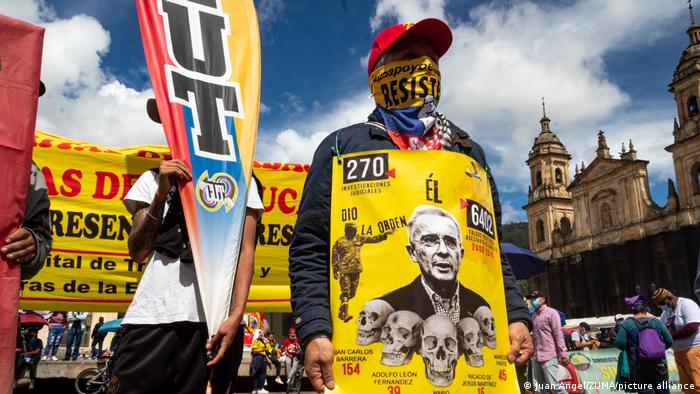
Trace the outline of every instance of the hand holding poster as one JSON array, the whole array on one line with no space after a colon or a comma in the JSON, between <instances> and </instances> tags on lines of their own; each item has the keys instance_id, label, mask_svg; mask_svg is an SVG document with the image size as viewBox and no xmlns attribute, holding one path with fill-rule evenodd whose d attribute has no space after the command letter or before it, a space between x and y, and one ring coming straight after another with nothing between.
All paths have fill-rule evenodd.
<instances>
[{"instance_id":1,"label":"hand holding poster","mask_svg":"<svg viewBox=\"0 0 700 394\"><path fill-rule=\"evenodd\" d=\"M392 151L369 152L342 156L340 163L334 163L331 211L331 304L334 334L336 391L343 393L516 393L518 389L514 368L507 361L509 341L500 258L489 183L485 171L472 159L466 156L442 151Z\"/></svg>"}]
</instances>

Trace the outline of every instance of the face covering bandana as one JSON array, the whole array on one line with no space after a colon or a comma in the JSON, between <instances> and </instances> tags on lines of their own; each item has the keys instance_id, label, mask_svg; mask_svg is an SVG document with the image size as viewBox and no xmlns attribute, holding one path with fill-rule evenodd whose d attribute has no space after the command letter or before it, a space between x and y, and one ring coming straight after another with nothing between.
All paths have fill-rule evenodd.
<instances>
[{"instance_id":1,"label":"face covering bandana","mask_svg":"<svg viewBox=\"0 0 700 394\"><path fill-rule=\"evenodd\" d=\"M444 116L435 110L440 98L441 84L440 74L438 65L427 56L415 59L389 63L378 68L371 75L369 81L371 91L388 132L393 141L402 149L425 150L431 149L438 150L450 147L451 133Z\"/></svg>"},{"instance_id":2,"label":"face covering bandana","mask_svg":"<svg viewBox=\"0 0 700 394\"><path fill-rule=\"evenodd\" d=\"M532 305L535 310L539 310L542 305L539 299L535 299L533 300L532 301Z\"/></svg>"}]
</instances>

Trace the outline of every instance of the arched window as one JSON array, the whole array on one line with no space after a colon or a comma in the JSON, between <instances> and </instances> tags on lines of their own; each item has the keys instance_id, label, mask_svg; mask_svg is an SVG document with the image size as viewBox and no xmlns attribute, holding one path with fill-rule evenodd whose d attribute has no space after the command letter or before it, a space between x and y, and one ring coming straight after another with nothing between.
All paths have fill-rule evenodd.
<instances>
[{"instance_id":1,"label":"arched window","mask_svg":"<svg viewBox=\"0 0 700 394\"><path fill-rule=\"evenodd\" d=\"M560 168L556 168L555 171L555 182L557 183L561 183L563 182L563 178L561 169Z\"/></svg>"},{"instance_id":2,"label":"arched window","mask_svg":"<svg viewBox=\"0 0 700 394\"><path fill-rule=\"evenodd\" d=\"M544 225L542 220L538 220L536 224L536 235L537 243L540 243L544 241Z\"/></svg>"},{"instance_id":3,"label":"arched window","mask_svg":"<svg viewBox=\"0 0 700 394\"><path fill-rule=\"evenodd\" d=\"M689 117L693 117L697 115L698 115L699 110L698 105L698 101L696 96L691 96L688 100L687 104L688 114Z\"/></svg>"},{"instance_id":4,"label":"arched window","mask_svg":"<svg viewBox=\"0 0 700 394\"><path fill-rule=\"evenodd\" d=\"M600 210L601 225L602 229L608 229L612 227L613 226L612 217L612 212L610 204L606 202L601 205Z\"/></svg>"},{"instance_id":5,"label":"arched window","mask_svg":"<svg viewBox=\"0 0 700 394\"><path fill-rule=\"evenodd\" d=\"M693 193L697 195L700 195L700 162L694 164L691 168L691 180Z\"/></svg>"},{"instance_id":6,"label":"arched window","mask_svg":"<svg viewBox=\"0 0 700 394\"><path fill-rule=\"evenodd\" d=\"M563 235L567 235L571 233L572 229L571 223L569 219L566 217L562 217L560 221L560 225L561 231Z\"/></svg>"},{"instance_id":7,"label":"arched window","mask_svg":"<svg viewBox=\"0 0 700 394\"><path fill-rule=\"evenodd\" d=\"M540 170L539 169L536 173L535 178L535 182L536 186L541 186L542 184L542 175Z\"/></svg>"}]
</instances>

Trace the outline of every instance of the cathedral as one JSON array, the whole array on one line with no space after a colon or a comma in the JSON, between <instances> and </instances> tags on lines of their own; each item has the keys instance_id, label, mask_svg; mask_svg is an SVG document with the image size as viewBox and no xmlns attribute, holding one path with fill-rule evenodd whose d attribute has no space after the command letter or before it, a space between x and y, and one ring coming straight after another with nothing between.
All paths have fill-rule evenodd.
<instances>
[{"instance_id":1,"label":"cathedral","mask_svg":"<svg viewBox=\"0 0 700 394\"><path fill-rule=\"evenodd\" d=\"M540 122L541 130L535 140L526 162L530 169L531 181L528 192L528 202L523 208L527 211L530 249L548 262L547 271L530 279L529 287L538 289L549 296L549 304L573 317L605 316L625 312L624 296L649 292L651 283L671 289L675 294L692 298L700 245L700 112L698 100L700 96L700 26L696 24L690 7L691 25L687 31L689 44L682 54L669 87L677 106L677 118L673 120L672 141L662 154L671 154L674 163L675 180L668 179L668 194L663 206L653 201L650 194L647 166L649 162L638 157L632 140L622 147L617 159L611 153L603 131L599 132L595 156L589 164L575 164L574 179L570 179L570 155L562 142L550 128L550 120L544 111Z\"/></svg>"}]
</instances>

